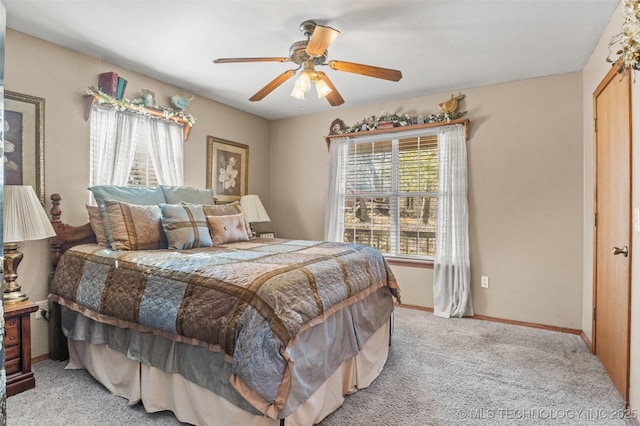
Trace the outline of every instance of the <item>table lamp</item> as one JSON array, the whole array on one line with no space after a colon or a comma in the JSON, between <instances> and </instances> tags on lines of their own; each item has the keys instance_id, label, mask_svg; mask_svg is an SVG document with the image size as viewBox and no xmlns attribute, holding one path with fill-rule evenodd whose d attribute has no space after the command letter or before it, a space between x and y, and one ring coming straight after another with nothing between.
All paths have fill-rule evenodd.
<instances>
[{"instance_id":1,"label":"table lamp","mask_svg":"<svg viewBox=\"0 0 640 426\"><path fill-rule=\"evenodd\" d=\"M23 241L45 239L56 235L54 230L44 209L31 186L4 185L4 205L3 209L4 215L3 233L4 249L4 303L11 303L25 300L29 297L23 293L20 286L16 281L18 275L17 268L23 257L22 253L18 251L17 242Z\"/></svg>"},{"instance_id":2,"label":"table lamp","mask_svg":"<svg viewBox=\"0 0 640 426\"><path fill-rule=\"evenodd\" d=\"M255 229L252 223L259 222L270 222L270 219L258 195L246 195L241 197L240 202L245 218L249 223L252 235L255 237L256 235Z\"/></svg>"}]
</instances>

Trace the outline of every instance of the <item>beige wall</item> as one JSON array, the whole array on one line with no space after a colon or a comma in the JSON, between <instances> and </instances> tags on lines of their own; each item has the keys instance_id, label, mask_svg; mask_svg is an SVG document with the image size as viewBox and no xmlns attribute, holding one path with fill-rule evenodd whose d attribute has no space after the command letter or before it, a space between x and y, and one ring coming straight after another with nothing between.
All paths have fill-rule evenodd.
<instances>
[{"instance_id":1,"label":"beige wall","mask_svg":"<svg viewBox=\"0 0 640 426\"><path fill-rule=\"evenodd\" d=\"M466 98L462 104L471 121L471 137L469 141L470 227L473 301L476 313L496 317L580 329L582 309L582 81L580 72L543 78L465 90ZM451 92L361 107L337 109L330 112L276 121L271 126L271 202L269 208L278 235L292 238L321 239L323 235L328 166L328 154L324 138L332 121L337 117L350 124L381 112L436 113L438 103L449 98ZM432 307L432 270L407 267L393 267L402 289L404 303ZM490 276L490 289L481 289L479 283L481 274Z\"/></svg>"},{"instance_id":2,"label":"beige wall","mask_svg":"<svg viewBox=\"0 0 640 426\"><path fill-rule=\"evenodd\" d=\"M582 328L587 336L592 340L592 320L591 315L593 303L593 247L594 235L593 231L594 195L594 176L593 93L611 67L605 60L610 51L608 45L612 37L621 31L623 20L621 5L619 5L583 71L583 94L584 102L583 109L584 143L584 227L583 232L584 244L583 255L584 259L583 286L583 313ZM640 273L640 256L634 254L640 246L640 233L633 230L631 245L632 288L631 301L631 320L630 391L629 404L632 409L640 410ZM637 80L638 74L634 73L632 91L632 126L633 130L632 157L632 208L640 208L640 185L635 184L640 176L640 148L637 142L640 138L640 84ZM616 46L610 49L615 53L620 48ZM617 59L613 53L612 59Z\"/></svg>"},{"instance_id":3,"label":"beige wall","mask_svg":"<svg viewBox=\"0 0 640 426\"><path fill-rule=\"evenodd\" d=\"M188 96L192 94L150 78L9 29L6 37L5 90L45 98L45 187L47 200L51 193L57 192L62 195L63 220L73 224L81 224L88 220L84 204L88 201L89 167L89 123L84 120L84 94L88 86L97 85L98 73L114 70L128 80L125 97L133 99L140 96L143 88L153 91L159 104L169 106L169 97L174 94ZM206 187L206 137L210 135L249 145L249 192L258 194L269 205L269 121L195 95L188 110L197 121L184 148L186 186ZM50 258L47 241L36 241L20 244L25 257L19 268L19 282L32 301L46 300ZM33 357L48 353L47 323L43 320L32 320ZM47 202L47 212L51 205Z\"/></svg>"}]
</instances>

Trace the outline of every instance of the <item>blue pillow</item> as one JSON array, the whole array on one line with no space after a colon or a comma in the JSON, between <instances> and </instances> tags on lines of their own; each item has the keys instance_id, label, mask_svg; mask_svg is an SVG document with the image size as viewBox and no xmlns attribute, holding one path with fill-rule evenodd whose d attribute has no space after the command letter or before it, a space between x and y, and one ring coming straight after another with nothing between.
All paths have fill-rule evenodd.
<instances>
[{"instance_id":1,"label":"blue pillow","mask_svg":"<svg viewBox=\"0 0 640 426\"><path fill-rule=\"evenodd\" d=\"M154 187L150 188L144 187L131 187L111 185L98 185L87 188L92 192L98 206L103 207L106 199L132 204L143 205L158 205L162 203L166 203L166 199L164 193L160 187Z\"/></svg>"},{"instance_id":2,"label":"blue pillow","mask_svg":"<svg viewBox=\"0 0 640 426\"><path fill-rule=\"evenodd\" d=\"M202 247L210 247L213 245L208 226L202 207L198 206L193 206L170 204L160 204L160 208L162 216L162 226L168 242L168 248L181 250Z\"/></svg>"},{"instance_id":3,"label":"blue pillow","mask_svg":"<svg viewBox=\"0 0 640 426\"><path fill-rule=\"evenodd\" d=\"M167 204L180 204L181 202L193 204L213 204L214 193L212 189L205 189L183 186L171 186L161 185Z\"/></svg>"}]
</instances>

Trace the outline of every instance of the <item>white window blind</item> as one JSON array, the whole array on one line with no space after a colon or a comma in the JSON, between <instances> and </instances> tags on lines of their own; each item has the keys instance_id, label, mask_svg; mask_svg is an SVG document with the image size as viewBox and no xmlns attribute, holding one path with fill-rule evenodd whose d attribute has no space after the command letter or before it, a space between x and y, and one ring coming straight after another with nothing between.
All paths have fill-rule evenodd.
<instances>
[{"instance_id":1,"label":"white window blind","mask_svg":"<svg viewBox=\"0 0 640 426\"><path fill-rule=\"evenodd\" d=\"M438 138L436 134L427 134L367 141L358 138L349 142L347 160L344 164L346 180L344 199L344 241L373 246L383 253L392 256L425 258L435 256L435 232L438 197Z\"/></svg>"},{"instance_id":2,"label":"white window blind","mask_svg":"<svg viewBox=\"0 0 640 426\"><path fill-rule=\"evenodd\" d=\"M149 125L149 120L140 119L134 136L135 142L135 149L133 162L131 168L127 182L127 186L142 187L150 187L157 186L159 183L155 168L154 168L149 145L151 141Z\"/></svg>"}]
</instances>

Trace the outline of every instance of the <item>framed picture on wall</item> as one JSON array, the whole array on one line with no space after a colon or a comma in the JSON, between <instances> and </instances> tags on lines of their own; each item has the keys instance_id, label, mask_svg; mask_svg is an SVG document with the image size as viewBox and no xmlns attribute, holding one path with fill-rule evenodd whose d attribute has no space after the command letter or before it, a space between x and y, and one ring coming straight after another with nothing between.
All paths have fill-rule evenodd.
<instances>
[{"instance_id":1,"label":"framed picture on wall","mask_svg":"<svg viewBox=\"0 0 640 426\"><path fill-rule=\"evenodd\" d=\"M8 91L4 92L4 185L31 185L43 205L45 200L44 179L44 109L45 99Z\"/></svg>"},{"instance_id":2,"label":"framed picture on wall","mask_svg":"<svg viewBox=\"0 0 640 426\"><path fill-rule=\"evenodd\" d=\"M207 188L212 188L217 199L222 202L240 201L240 197L247 194L248 180L249 150L248 145L238 143L218 138L211 136L207 136L207 171L206 175L207 183Z\"/></svg>"}]
</instances>

